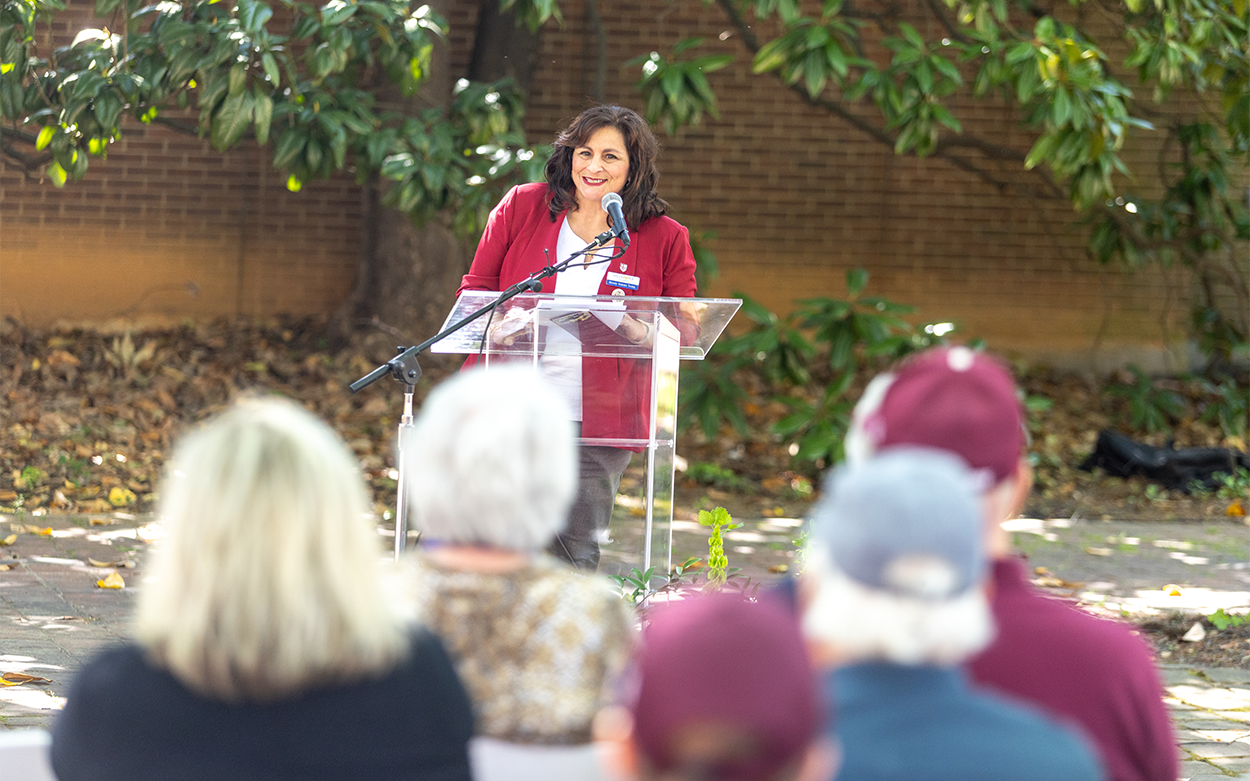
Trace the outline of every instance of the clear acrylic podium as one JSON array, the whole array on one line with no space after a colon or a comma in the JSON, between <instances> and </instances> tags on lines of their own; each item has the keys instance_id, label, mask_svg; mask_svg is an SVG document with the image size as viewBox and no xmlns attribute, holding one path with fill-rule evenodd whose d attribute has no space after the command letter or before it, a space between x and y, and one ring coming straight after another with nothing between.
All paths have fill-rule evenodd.
<instances>
[{"instance_id":1,"label":"clear acrylic podium","mask_svg":"<svg viewBox=\"0 0 1250 781\"><path fill-rule=\"evenodd\" d=\"M430 347L432 352L480 355L483 364L526 362L536 370L558 375L581 369L583 427L579 443L629 449L644 456L643 480L623 479L610 529L613 540L601 540L601 573L626 574L635 566L644 571L654 566L653 580L660 581L672 570L672 528L679 359L702 360L742 303L737 299L710 299L615 296L580 297L525 293L503 303L494 315L482 317ZM467 291L461 295L444 324L445 329L495 301L499 294L491 291Z\"/></svg>"}]
</instances>

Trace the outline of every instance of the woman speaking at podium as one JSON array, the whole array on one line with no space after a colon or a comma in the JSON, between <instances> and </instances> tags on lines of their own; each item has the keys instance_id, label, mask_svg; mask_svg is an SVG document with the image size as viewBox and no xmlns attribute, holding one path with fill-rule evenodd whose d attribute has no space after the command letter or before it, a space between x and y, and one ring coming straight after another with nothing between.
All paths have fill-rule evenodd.
<instances>
[{"instance_id":1,"label":"woman speaking at podium","mask_svg":"<svg viewBox=\"0 0 1250 781\"><path fill-rule=\"evenodd\" d=\"M666 215L668 204L656 193L658 142L644 119L631 109L607 105L588 108L555 138L554 151L546 167L546 182L515 186L492 211L472 263L459 290L503 290L547 266L564 261L613 228L603 198L611 192L620 195L629 240L616 239L576 259L554 277L556 295L587 296L599 295L689 297L695 294L695 264L687 229ZM548 378L563 391L584 438L647 438L650 375L630 359L550 356L541 363ZM567 527L555 540L550 551L581 569L596 570L599 559L599 537L606 531L620 480L632 453L625 449L583 445L580 449L580 484ZM627 318L620 330L629 339L643 344L650 336L647 325ZM553 292L548 281L544 292Z\"/></svg>"}]
</instances>

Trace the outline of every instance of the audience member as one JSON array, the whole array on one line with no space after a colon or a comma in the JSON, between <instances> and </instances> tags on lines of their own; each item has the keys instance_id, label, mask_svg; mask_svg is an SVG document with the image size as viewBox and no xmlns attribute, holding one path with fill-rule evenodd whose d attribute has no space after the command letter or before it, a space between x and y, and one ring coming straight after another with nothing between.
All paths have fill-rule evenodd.
<instances>
[{"instance_id":1,"label":"audience member","mask_svg":"<svg viewBox=\"0 0 1250 781\"><path fill-rule=\"evenodd\" d=\"M409 501L413 525L424 534L413 565L419 617L441 635L475 704L478 734L516 743L569 745L589 743L593 717L604 704L633 646L632 616L608 580L578 573L542 551L564 526L577 484L577 463L573 429L561 397L544 379L523 368L502 367L467 371L452 378L431 393L413 430L403 444L409 470Z\"/></svg>"},{"instance_id":2,"label":"audience member","mask_svg":"<svg viewBox=\"0 0 1250 781\"><path fill-rule=\"evenodd\" d=\"M736 595L712 595L657 609L646 631L636 668L636 689L628 708L606 708L596 723L596 734L608 744L609 761L622 776L643 781L815 781L829 778L837 766L836 743L821 735L825 712L816 677L794 614L774 602L749 603Z\"/></svg>"},{"instance_id":3,"label":"audience member","mask_svg":"<svg viewBox=\"0 0 1250 781\"><path fill-rule=\"evenodd\" d=\"M75 677L65 708L54 723L52 762L60 781L169 779L294 780L360 778L469 779L467 745L472 733L471 705L446 653L432 633L413 629L388 600L379 563L382 552L374 526L367 520L367 494L356 460L330 428L290 402L268 399L240 403L180 443L161 490L164 537L150 559L151 577L139 592L134 641L98 654Z\"/></svg>"},{"instance_id":4,"label":"audience member","mask_svg":"<svg viewBox=\"0 0 1250 781\"><path fill-rule=\"evenodd\" d=\"M1028 708L971 687L959 665L989 642L993 628L983 587L987 568L981 545L979 496L972 475L957 457L930 449L903 447L891 449L859 465L839 469L830 476L813 526L813 543L800 587L805 599L804 628L819 661L832 668L826 680L838 713L836 732L845 753L839 781L870 779L977 781L1081 780L1102 778L1097 758L1081 737Z\"/></svg>"},{"instance_id":5,"label":"audience member","mask_svg":"<svg viewBox=\"0 0 1250 781\"><path fill-rule=\"evenodd\" d=\"M1151 649L1129 627L1114 620L1098 618L1060 600L1048 597L1029 583L1025 562L1012 556L1011 538L1001 523L1018 515L1032 486L1032 470L1024 452L1026 433L1020 394L1008 369L991 357L960 347L926 351L872 382L856 408L846 450L851 464L896 445L919 445L953 452L982 475L983 540L993 564L989 595L998 633L991 645L970 662L973 680L1034 704L1056 716L1080 724L1095 742L1113 781L1173 781L1179 772L1176 743Z\"/></svg>"}]
</instances>

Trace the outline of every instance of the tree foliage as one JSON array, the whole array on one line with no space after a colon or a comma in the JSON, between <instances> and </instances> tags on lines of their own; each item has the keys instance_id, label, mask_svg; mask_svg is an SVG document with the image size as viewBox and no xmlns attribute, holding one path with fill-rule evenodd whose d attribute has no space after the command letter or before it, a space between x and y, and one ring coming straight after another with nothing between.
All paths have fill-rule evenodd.
<instances>
[{"instance_id":1,"label":"tree foliage","mask_svg":"<svg viewBox=\"0 0 1250 781\"><path fill-rule=\"evenodd\" d=\"M333 0L319 7L290 0L278 0L276 7L257 0L140 3L136 0L97 0L95 10L104 25L80 32L70 44L48 50L51 20L66 7L61 0L4 0L0 10L0 116L6 125L0 151L32 172L41 171L57 186L86 175L91 157L103 157L124 132L125 117L161 123L208 138L217 150L231 149L248 137L273 149L273 166L287 174L287 187L296 192L308 181L352 169L361 181L377 175L392 181L383 201L423 221L444 208L456 210L456 226L467 235L478 229L503 186L519 178L532 178L542 158L525 146L520 124L524 103L511 83L458 83L451 101L421 111L381 103L377 96L385 87L411 99L428 83L435 40L445 33L446 23L424 5L413 12L404 0ZM534 7L527 21L543 21L543 6Z\"/></svg>"},{"instance_id":2,"label":"tree foliage","mask_svg":"<svg viewBox=\"0 0 1250 781\"><path fill-rule=\"evenodd\" d=\"M1033 0L921 0L914 5L852 0L704 0L721 8L751 56L754 74L775 78L801 98L899 153L939 158L996 186L1039 197L1067 199L1091 224L1089 251L1101 262L1183 264L1193 269L1200 283L1195 326L1208 348L1221 358L1250 331L1250 219L1235 177L1250 159L1250 19L1246 0L1084 0L1049 5ZM726 60L695 56L702 40L680 42L669 58L656 53L641 61L648 119L670 129L699 120L703 111L715 115L715 95L705 81L680 76L703 63L722 68ZM1012 148L996 138L977 135L960 116L981 99L1007 103L1033 138L1031 148ZM1129 170L1122 153L1130 132L1165 132L1159 179ZM1015 162L1032 173L1007 180L993 163ZM1177 98L1167 112L1151 105ZM1164 117L1166 124L1155 128L1152 116Z\"/></svg>"}]
</instances>

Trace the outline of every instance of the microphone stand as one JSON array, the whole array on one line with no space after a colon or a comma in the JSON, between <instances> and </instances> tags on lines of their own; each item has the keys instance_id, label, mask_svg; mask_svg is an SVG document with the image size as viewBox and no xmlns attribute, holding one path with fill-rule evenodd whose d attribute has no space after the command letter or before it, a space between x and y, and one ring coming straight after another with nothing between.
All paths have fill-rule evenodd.
<instances>
[{"instance_id":1,"label":"microphone stand","mask_svg":"<svg viewBox=\"0 0 1250 781\"><path fill-rule=\"evenodd\" d=\"M398 560L407 543L406 468L403 445L405 430L413 428L413 400L415 387L422 374L417 357L421 352L488 313L493 314L500 305L525 292L542 292L542 280L555 275L569 266L572 261L606 244L618 236L614 229L600 234L584 248L558 264L547 266L500 293L496 300L474 312L425 341L409 348L397 347L397 355L348 386L354 394L388 375L405 386L403 410L397 432L398 442L397 469L398 475L394 557ZM596 263L609 262L625 253L622 251ZM489 335L484 333L482 339L484 344Z\"/></svg>"}]
</instances>

